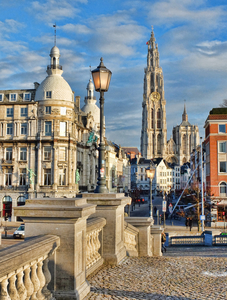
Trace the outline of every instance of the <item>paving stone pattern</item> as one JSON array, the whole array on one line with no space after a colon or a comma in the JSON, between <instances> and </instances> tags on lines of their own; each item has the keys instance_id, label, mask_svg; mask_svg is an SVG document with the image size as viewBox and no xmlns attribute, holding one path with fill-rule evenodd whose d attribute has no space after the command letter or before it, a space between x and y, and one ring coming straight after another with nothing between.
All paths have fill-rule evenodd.
<instances>
[{"instance_id":1,"label":"paving stone pattern","mask_svg":"<svg viewBox=\"0 0 227 300\"><path fill-rule=\"evenodd\" d=\"M91 275L88 279L91 285L91 291L87 299L92 299L96 300L103 299L147 299L162 300L166 299L173 300L192 300L196 299L216 300L227 299L227 260L226 253L227 247L222 250L218 249L219 255L215 256L215 248L211 248L206 252L205 257L198 255L199 250L191 252L196 256L180 256L174 257L173 254L182 251L182 247L181 250L170 250L168 256L157 258L153 257L133 258L126 258L119 266L113 267L103 266L103 268L93 276ZM185 249L187 254L191 251ZM221 253L225 254L222 257Z\"/></svg>"}]
</instances>

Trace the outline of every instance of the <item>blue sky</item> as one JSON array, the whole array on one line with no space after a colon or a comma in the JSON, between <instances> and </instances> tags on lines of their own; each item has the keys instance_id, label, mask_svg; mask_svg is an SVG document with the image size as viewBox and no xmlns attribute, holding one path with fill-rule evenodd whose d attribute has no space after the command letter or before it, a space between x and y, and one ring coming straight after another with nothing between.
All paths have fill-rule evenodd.
<instances>
[{"instance_id":1,"label":"blue sky","mask_svg":"<svg viewBox=\"0 0 227 300\"><path fill-rule=\"evenodd\" d=\"M41 82L46 76L46 67L49 63L49 52L54 43L54 32L53 23L57 23L57 45L61 52L61 63L64 71L63 76L69 83L76 95L81 96L81 108L86 94L86 86L90 77L89 66L96 68L102 55L105 64L113 73L109 90L105 95L105 105L106 135L108 139L123 146L133 146L140 147L140 138L142 119L143 80L146 63L147 48L146 43L149 38L153 24L156 40L159 46L160 62L164 75L168 138L171 134L173 126L180 124L185 99L190 123L199 126L201 136L204 136L204 124L210 110L214 107L218 107L227 96L227 4L225 0L220 1L190 0L143 0L139 1L99 0L45 0L41 1L23 0L8 0L0 3L0 89L33 88L33 82ZM97 100L100 95L96 94Z\"/></svg>"}]
</instances>

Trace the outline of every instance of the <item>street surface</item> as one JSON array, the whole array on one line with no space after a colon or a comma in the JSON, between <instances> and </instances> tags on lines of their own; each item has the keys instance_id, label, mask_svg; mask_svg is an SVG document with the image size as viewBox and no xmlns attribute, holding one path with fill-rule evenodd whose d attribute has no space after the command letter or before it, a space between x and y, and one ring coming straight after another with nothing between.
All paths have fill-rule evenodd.
<instances>
[{"instance_id":1,"label":"street surface","mask_svg":"<svg viewBox=\"0 0 227 300\"><path fill-rule=\"evenodd\" d=\"M227 299L227 290L226 286L227 272L227 256L226 247L192 247L188 248L180 247L167 248L167 252L160 258L156 257L126 258L119 266L113 267L104 266L98 273L87 278L91 285L91 291L87 299L91 300L108 299L125 299L136 300L140 299L163 300L222 300Z\"/></svg>"}]
</instances>

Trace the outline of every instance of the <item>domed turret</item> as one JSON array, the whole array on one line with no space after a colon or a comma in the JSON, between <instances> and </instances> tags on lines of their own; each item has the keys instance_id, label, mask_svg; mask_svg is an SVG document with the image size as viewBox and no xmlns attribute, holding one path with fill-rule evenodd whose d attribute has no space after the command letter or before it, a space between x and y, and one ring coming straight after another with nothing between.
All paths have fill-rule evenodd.
<instances>
[{"instance_id":1,"label":"domed turret","mask_svg":"<svg viewBox=\"0 0 227 300\"><path fill-rule=\"evenodd\" d=\"M52 47L50 54L51 57L56 56L60 57L60 52L59 48L55 45L56 46Z\"/></svg>"},{"instance_id":2,"label":"domed turret","mask_svg":"<svg viewBox=\"0 0 227 300\"><path fill-rule=\"evenodd\" d=\"M73 102L73 93L70 86L69 85L63 77L61 76L63 72L62 70L62 66L59 65L60 51L58 47L54 46L51 50L50 52L51 64L47 66L47 73L48 75L36 90L35 101L52 100L63 100Z\"/></svg>"},{"instance_id":3,"label":"domed turret","mask_svg":"<svg viewBox=\"0 0 227 300\"><path fill-rule=\"evenodd\" d=\"M87 87L87 97L92 99L93 97L94 99L94 85L92 81L92 79L90 79L88 84Z\"/></svg>"},{"instance_id":4,"label":"domed turret","mask_svg":"<svg viewBox=\"0 0 227 300\"><path fill-rule=\"evenodd\" d=\"M96 99L94 96L94 85L92 81L92 79L90 79L87 85L87 97L84 98L85 105L80 109L87 114L90 112L91 112L91 114L94 118L95 126L97 130L100 126L100 110L98 106L96 104Z\"/></svg>"}]
</instances>

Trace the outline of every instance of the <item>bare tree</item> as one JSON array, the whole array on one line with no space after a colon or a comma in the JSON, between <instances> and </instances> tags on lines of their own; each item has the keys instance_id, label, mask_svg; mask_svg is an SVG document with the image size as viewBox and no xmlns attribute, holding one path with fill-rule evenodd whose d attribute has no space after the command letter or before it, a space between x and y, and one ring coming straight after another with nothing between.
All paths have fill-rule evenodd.
<instances>
[{"instance_id":1,"label":"bare tree","mask_svg":"<svg viewBox=\"0 0 227 300\"><path fill-rule=\"evenodd\" d=\"M220 107L227 107L227 99L224 99L222 103L221 105L220 103Z\"/></svg>"}]
</instances>

